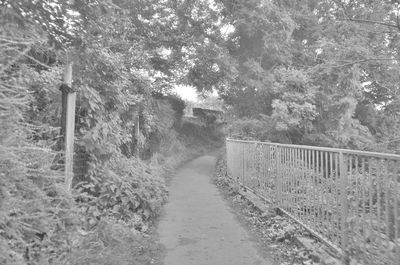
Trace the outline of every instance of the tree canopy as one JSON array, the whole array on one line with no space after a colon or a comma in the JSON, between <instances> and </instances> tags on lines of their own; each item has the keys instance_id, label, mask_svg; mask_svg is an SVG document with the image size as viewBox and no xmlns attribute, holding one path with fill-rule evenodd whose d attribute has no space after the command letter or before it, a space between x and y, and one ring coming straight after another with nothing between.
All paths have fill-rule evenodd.
<instances>
[{"instance_id":1,"label":"tree canopy","mask_svg":"<svg viewBox=\"0 0 400 265\"><path fill-rule=\"evenodd\" d=\"M237 117L250 118L269 117L275 124L274 128L287 136L285 141L310 144L363 149L373 147L381 150L389 147L386 143L395 144L399 135L390 133L398 123L393 112L398 101L398 76L399 4L395 1L315 1L311 0L297 1L274 1L255 0L251 1L217 1L223 6L221 14L226 24L234 29L220 46L223 50L224 58L216 62L218 73L213 75L211 87L218 90L225 103L232 106ZM210 84L195 84L200 90L209 89ZM192 68L208 69L199 64ZM390 129L382 124L390 124ZM368 115L361 110L368 110Z\"/></svg>"}]
</instances>

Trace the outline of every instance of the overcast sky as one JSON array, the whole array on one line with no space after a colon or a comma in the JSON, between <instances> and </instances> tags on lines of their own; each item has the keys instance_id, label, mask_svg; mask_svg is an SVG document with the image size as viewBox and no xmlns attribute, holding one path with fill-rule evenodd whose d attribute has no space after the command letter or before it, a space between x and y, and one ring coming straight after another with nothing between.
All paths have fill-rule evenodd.
<instances>
[{"instance_id":1,"label":"overcast sky","mask_svg":"<svg viewBox=\"0 0 400 265\"><path fill-rule=\"evenodd\" d=\"M193 87L187 86L176 86L175 89L176 93L181 96L182 99L197 102L199 101L199 99L195 89Z\"/></svg>"}]
</instances>

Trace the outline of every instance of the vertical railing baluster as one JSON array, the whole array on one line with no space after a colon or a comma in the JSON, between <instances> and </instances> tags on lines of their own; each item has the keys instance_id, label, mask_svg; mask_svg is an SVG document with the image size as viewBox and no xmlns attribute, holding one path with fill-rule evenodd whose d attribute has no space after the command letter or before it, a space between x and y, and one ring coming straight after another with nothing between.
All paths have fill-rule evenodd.
<instances>
[{"instance_id":1,"label":"vertical railing baluster","mask_svg":"<svg viewBox=\"0 0 400 265\"><path fill-rule=\"evenodd\" d=\"M335 153L334 158L335 156L335 191L334 195L335 193L336 219L336 223L337 241L340 245L341 243L341 237L342 239L341 230L342 232L340 222L342 217L341 213L340 204L340 187L339 168L340 170L339 161L339 153Z\"/></svg>"},{"instance_id":2,"label":"vertical railing baluster","mask_svg":"<svg viewBox=\"0 0 400 265\"><path fill-rule=\"evenodd\" d=\"M283 180L283 191L282 195L283 201L283 206L286 210L287 198L287 174L288 172L287 168L287 164L288 150L287 148L283 148L284 152L284 159L282 164L284 169L282 178Z\"/></svg>"},{"instance_id":3,"label":"vertical railing baluster","mask_svg":"<svg viewBox=\"0 0 400 265\"><path fill-rule=\"evenodd\" d=\"M319 225L320 227L319 220L319 179L319 151L317 150L315 150L314 165L314 184L313 182L314 190L314 224L317 231L319 230Z\"/></svg>"},{"instance_id":4,"label":"vertical railing baluster","mask_svg":"<svg viewBox=\"0 0 400 265\"><path fill-rule=\"evenodd\" d=\"M235 172L236 166L235 162L236 155L234 155L235 153L235 145L236 143L229 142L230 150L229 152L230 156L231 166L231 170L232 178L235 179L236 175L236 170Z\"/></svg>"},{"instance_id":5,"label":"vertical railing baluster","mask_svg":"<svg viewBox=\"0 0 400 265\"><path fill-rule=\"evenodd\" d=\"M267 175L267 179L266 186L267 186L269 191L271 183L273 177L270 170L272 170L274 167L274 163L271 161L273 161L272 156L272 147L271 145L267 145L267 160L268 162L265 169Z\"/></svg>"},{"instance_id":6,"label":"vertical railing baluster","mask_svg":"<svg viewBox=\"0 0 400 265\"><path fill-rule=\"evenodd\" d=\"M316 167L316 175L315 173L316 181L315 185L316 189L316 210L315 208L316 213L315 217L317 220L318 229L321 230L322 225L321 218L321 212L320 214L321 208L321 187L320 180L321 182L320 175L320 159L321 153L320 151L316 151L316 155L317 159L315 167Z\"/></svg>"},{"instance_id":7,"label":"vertical railing baluster","mask_svg":"<svg viewBox=\"0 0 400 265\"><path fill-rule=\"evenodd\" d=\"M375 192L374 182L373 175L374 171L373 169L373 165L375 161L376 160L371 157L369 157L369 170L368 174L369 180L369 236L372 242L372 240L374 231L373 228L373 221L375 209L373 208L375 208L373 204L373 196Z\"/></svg>"},{"instance_id":8,"label":"vertical railing baluster","mask_svg":"<svg viewBox=\"0 0 400 265\"><path fill-rule=\"evenodd\" d=\"M400 237L399 232L400 226L399 228L400 214L399 210L400 204L399 206L400 186L400 173L399 175L400 162L396 161L394 164L394 169L393 180L392 180L395 186L394 187L394 232L395 248L396 260L400 260Z\"/></svg>"},{"instance_id":9,"label":"vertical railing baluster","mask_svg":"<svg viewBox=\"0 0 400 265\"><path fill-rule=\"evenodd\" d=\"M253 157L254 160L252 172L253 170L255 175L256 176L255 181L253 184L254 191L255 190L257 190L259 188L260 184L260 157L260 150L259 145L258 143L254 143L254 153Z\"/></svg>"},{"instance_id":10,"label":"vertical railing baluster","mask_svg":"<svg viewBox=\"0 0 400 265\"><path fill-rule=\"evenodd\" d=\"M290 167L291 159L291 147L287 148L287 152L286 169L286 182L285 180L286 186L286 209L290 214L290 198L291 200L290 191L290 184L291 166Z\"/></svg>"},{"instance_id":11,"label":"vertical railing baluster","mask_svg":"<svg viewBox=\"0 0 400 265\"><path fill-rule=\"evenodd\" d=\"M272 170L273 170L275 163L272 161L275 161L272 156L273 154L273 149L271 145L268 145L268 156L267 154L268 163L265 169L267 173L267 180L266 184L267 188L266 190L272 195L272 191L270 190L271 186L271 183L273 183L273 178L277 176L275 175L274 177L271 171ZM273 197L275 197L274 195Z\"/></svg>"},{"instance_id":12,"label":"vertical railing baluster","mask_svg":"<svg viewBox=\"0 0 400 265\"><path fill-rule=\"evenodd\" d=\"M305 205L304 200L304 189L305 185L304 181L305 171L305 150L304 148L300 148L300 163L301 163L299 183L299 194L300 212L301 217L304 219L304 209Z\"/></svg>"},{"instance_id":13,"label":"vertical railing baluster","mask_svg":"<svg viewBox=\"0 0 400 265\"><path fill-rule=\"evenodd\" d=\"M291 185L292 207L292 213L295 217L296 215L296 188L295 184L296 176L296 148L292 148L292 176Z\"/></svg>"},{"instance_id":14,"label":"vertical railing baluster","mask_svg":"<svg viewBox=\"0 0 400 265\"><path fill-rule=\"evenodd\" d=\"M281 158L280 165L280 170L281 174L280 179L281 199L281 203L283 203L284 195L283 193L284 189L284 183L285 167L284 169L285 163L285 149L282 147L280 147L280 154Z\"/></svg>"},{"instance_id":15,"label":"vertical railing baluster","mask_svg":"<svg viewBox=\"0 0 400 265\"><path fill-rule=\"evenodd\" d=\"M359 230L360 228L360 208L361 210L360 204L360 200L359 183L360 179L359 170L359 157L357 156L355 156L354 169L354 173L353 175L355 179L353 182L355 182L355 193L354 214L356 219L355 220L356 222L357 236L360 236Z\"/></svg>"},{"instance_id":16,"label":"vertical railing baluster","mask_svg":"<svg viewBox=\"0 0 400 265\"><path fill-rule=\"evenodd\" d=\"M362 234L363 243L362 241L363 259L365 259L366 247L366 240L367 242L366 235L366 219L365 221L366 215L366 205L365 190L367 182L366 180L367 176L365 168L365 158L364 155L361 159L361 195L362 211L361 216L362 220L361 224Z\"/></svg>"},{"instance_id":17,"label":"vertical railing baluster","mask_svg":"<svg viewBox=\"0 0 400 265\"><path fill-rule=\"evenodd\" d=\"M230 147L231 161L232 178L235 179L237 172L237 160L236 162L237 158L236 157L237 155L235 151L236 151L236 143L229 142Z\"/></svg>"},{"instance_id":18,"label":"vertical railing baluster","mask_svg":"<svg viewBox=\"0 0 400 265\"><path fill-rule=\"evenodd\" d=\"M244 143L242 143L242 149L243 169L242 180L241 182L245 187L246 183L246 168L247 170L246 165L246 144Z\"/></svg>"},{"instance_id":19,"label":"vertical railing baluster","mask_svg":"<svg viewBox=\"0 0 400 265\"><path fill-rule=\"evenodd\" d=\"M306 215L307 213L307 220L308 224L311 224L312 220L311 219L311 201L312 191L310 188L312 180L312 175L310 176L308 175L312 174L311 169L311 150L307 149L307 175L306 192L306 196L307 200L306 204L307 208Z\"/></svg>"},{"instance_id":20,"label":"vertical railing baluster","mask_svg":"<svg viewBox=\"0 0 400 265\"><path fill-rule=\"evenodd\" d=\"M390 215L389 217L390 212L389 203L390 183L389 173L388 164L388 160L386 159L384 160L383 161L383 182L385 187L384 191L385 195L385 219L386 245L387 255L391 254L390 253L389 245L390 241L390 220L389 222Z\"/></svg>"},{"instance_id":21,"label":"vertical railing baluster","mask_svg":"<svg viewBox=\"0 0 400 265\"><path fill-rule=\"evenodd\" d=\"M284 195L283 190L284 192L284 173L285 175L284 168L284 159L285 151L283 147L280 147L280 201L281 205L283 208Z\"/></svg>"},{"instance_id":22,"label":"vertical railing baluster","mask_svg":"<svg viewBox=\"0 0 400 265\"><path fill-rule=\"evenodd\" d=\"M282 190L281 188L282 194L281 193L282 202L282 206L284 209L285 205L285 201L286 195L285 197L286 179L286 148L282 147L282 158L281 169L282 173L281 180L281 184Z\"/></svg>"},{"instance_id":23,"label":"vertical railing baluster","mask_svg":"<svg viewBox=\"0 0 400 265\"><path fill-rule=\"evenodd\" d=\"M271 184L273 180L274 177L272 172L270 171L274 168L273 164L274 165L272 161L276 161L272 159L272 151L273 153L272 147L273 146L269 145L267 147L267 158L268 162L266 168L265 168L267 176L268 176L266 180L265 187L266 185L265 192L269 191L267 192L268 196L271 196L276 197L274 196L273 196L273 192L271 189ZM276 178L276 175L275 176Z\"/></svg>"},{"instance_id":24,"label":"vertical railing baluster","mask_svg":"<svg viewBox=\"0 0 400 265\"><path fill-rule=\"evenodd\" d=\"M328 175L329 187L328 189L329 193L327 193L327 199L329 206L329 208L330 212L328 217L330 221L330 229L328 230L332 230L330 234L331 237L333 242L335 242L335 237L337 234L335 228L336 228L334 223L336 215L334 211L334 207L336 204L334 200L334 192L335 188L334 181L334 172L333 153L329 151L328 160Z\"/></svg>"},{"instance_id":25,"label":"vertical railing baluster","mask_svg":"<svg viewBox=\"0 0 400 265\"><path fill-rule=\"evenodd\" d=\"M271 154L272 152L271 147L272 149L271 145L267 144L269 145L264 146L266 147L266 159L268 162L266 164L264 169L266 173L266 177L267 176L265 180L266 180L264 189L264 193L267 189L269 190L270 181L272 180L272 176L270 174L270 170L268 169L272 168Z\"/></svg>"},{"instance_id":26,"label":"vertical railing baluster","mask_svg":"<svg viewBox=\"0 0 400 265\"><path fill-rule=\"evenodd\" d=\"M294 174L293 178L294 200L294 212L296 217L299 218L299 211L298 192L298 182L299 176L298 172L299 168L299 151L301 151L297 148L295 149L294 164Z\"/></svg>"},{"instance_id":27,"label":"vertical railing baluster","mask_svg":"<svg viewBox=\"0 0 400 265\"><path fill-rule=\"evenodd\" d=\"M237 179L239 171L238 170L238 164L239 160L238 155L239 155L237 151L237 143L233 143L232 149L233 153L232 154L232 158L234 159L233 161L233 165L232 165L235 172L233 173L235 181L238 181L238 179Z\"/></svg>"},{"instance_id":28,"label":"vertical railing baluster","mask_svg":"<svg viewBox=\"0 0 400 265\"><path fill-rule=\"evenodd\" d=\"M245 143L242 143L242 169L241 184L244 185L245 185L244 181L245 183Z\"/></svg>"},{"instance_id":29,"label":"vertical railing baluster","mask_svg":"<svg viewBox=\"0 0 400 265\"><path fill-rule=\"evenodd\" d=\"M226 139L226 144L227 160L227 172L229 175L231 168L231 153L230 149L231 147L231 143L227 140Z\"/></svg>"},{"instance_id":30,"label":"vertical railing baluster","mask_svg":"<svg viewBox=\"0 0 400 265\"><path fill-rule=\"evenodd\" d=\"M285 205L287 210L289 210L290 198L290 194L289 190L290 186L290 148L286 148L286 159L285 166L286 170L285 175Z\"/></svg>"},{"instance_id":31,"label":"vertical railing baluster","mask_svg":"<svg viewBox=\"0 0 400 265\"><path fill-rule=\"evenodd\" d=\"M301 157L300 161L301 165L300 171L299 188L298 186L299 191L299 195L300 211L300 215L303 219L304 221L305 204L303 191L305 184L304 184L305 168L305 150L306 149L302 148L300 150Z\"/></svg>"},{"instance_id":32,"label":"vertical railing baluster","mask_svg":"<svg viewBox=\"0 0 400 265\"><path fill-rule=\"evenodd\" d=\"M239 170L238 172L238 168L239 160L238 155L239 155L237 151L237 143L235 142L236 143L232 143L232 161L233 163L232 168L234 172L233 175L235 182L239 181L238 180L237 178Z\"/></svg>"},{"instance_id":33,"label":"vertical railing baluster","mask_svg":"<svg viewBox=\"0 0 400 265\"><path fill-rule=\"evenodd\" d=\"M241 182L240 181L240 179L242 172L242 166L241 168L242 162L242 157L241 148L241 144L239 143L234 144L236 145L235 151L236 155L235 154L236 160L236 170L237 168L236 179L237 183Z\"/></svg>"},{"instance_id":34,"label":"vertical railing baluster","mask_svg":"<svg viewBox=\"0 0 400 265\"><path fill-rule=\"evenodd\" d=\"M270 185L273 178L272 174L271 176L270 168L273 168L272 157L272 146L268 144L266 147L267 153L266 158L268 162L265 167L265 171L267 176L264 188L264 192L270 196L272 195L272 192L270 190ZM267 192L268 190L268 194Z\"/></svg>"},{"instance_id":35,"label":"vertical railing baluster","mask_svg":"<svg viewBox=\"0 0 400 265\"><path fill-rule=\"evenodd\" d=\"M346 178L347 182L346 189L346 194L345 194L347 198L346 200L347 204L347 213L348 215L345 219L345 229L347 229L347 233L353 233L355 232L351 230L353 229L348 229L348 227L349 223L347 219L351 219L351 217L354 217L354 209L353 205L354 201L355 188L353 182L353 157L352 155L348 155L345 160L346 162L346 167L345 165L346 170L348 169L347 177Z\"/></svg>"},{"instance_id":36,"label":"vertical railing baluster","mask_svg":"<svg viewBox=\"0 0 400 265\"><path fill-rule=\"evenodd\" d=\"M276 165L276 180L275 184L276 190L276 197L278 205L279 208L281 205L281 195L280 197L281 182L280 161L281 157L280 156L280 147L276 146L275 147Z\"/></svg>"},{"instance_id":37,"label":"vertical railing baluster","mask_svg":"<svg viewBox=\"0 0 400 265\"><path fill-rule=\"evenodd\" d=\"M341 212L342 210L341 217L341 246L344 252L345 251L347 250L347 242L348 238L347 229L347 216L348 212L347 195L347 171L345 164L343 152L339 152L339 174L341 181L341 190L340 188L341 194Z\"/></svg>"},{"instance_id":38,"label":"vertical railing baluster","mask_svg":"<svg viewBox=\"0 0 400 265\"><path fill-rule=\"evenodd\" d=\"M287 156L286 161L286 182L285 180L286 186L286 208L289 212L290 196L290 179L291 169L290 165L291 153L291 148L287 148L286 152Z\"/></svg>"},{"instance_id":39,"label":"vertical railing baluster","mask_svg":"<svg viewBox=\"0 0 400 265\"><path fill-rule=\"evenodd\" d=\"M327 196L328 192L328 152L324 152L324 178L323 176L324 184L323 200L324 220L325 226L327 233L327 237L329 238L330 230L331 230L330 226L329 211L329 201Z\"/></svg>"},{"instance_id":40,"label":"vertical railing baluster","mask_svg":"<svg viewBox=\"0 0 400 265\"><path fill-rule=\"evenodd\" d=\"M382 217L382 210L381 208L382 200L381 196L382 192L382 174L381 176L382 168L382 160L380 159L378 160L377 161L377 186L377 222L378 220L377 227L377 237L379 244L380 248L382 245L382 234L380 226L382 221L381 219Z\"/></svg>"},{"instance_id":41,"label":"vertical railing baluster","mask_svg":"<svg viewBox=\"0 0 400 265\"><path fill-rule=\"evenodd\" d=\"M322 231L324 223L323 222L323 192L324 188L323 181L323 151L319 151L318 155L319 159L318 164L318 187L319 185L318 192L318 216L320 228L319 227L320 231Z\"/></svg>"},{"instance_id":42,"label":"vertical railing baluster","mask_svg":"<svg viewBox=\"0 0 400 265\"><path fill-rule=\"evenodd\" d=\"M301 172L302 170L301 176L300 187L301 205L302 205L301 210L301 214L304 220L305 220L306 206L306 191L305 193L306 184L305 182L307 173L306 172L306 149L302 149L302 157L301 161L302 165Z\"/></svg>"},{"instance_id":43,"label":"vertical railing baluster","mask_svg":"<svg viewBox=\"0 0 400 265\"><path fill-rule=\"evenodd\" d=\"M236 144L235 152L236 154L236 159L238 160L234 162L236 162L236 166L237 172L236 179L237 183L239 183L241 179L242 171L242 166L241 168L242 160L241 144L237 143Z\"/></svg>"},{"instance_id":44,"label":"vertical railing baluster","mask_svg":"<svg viewBox=\"0 0 400 265\"><path fill-rule=\"evenodd\" d=\"M288 150L289 159L288 162L288 170L289 168L288 177L288 205L289 205L288 210L291 214L292 212L292 185L291 181L292 177L292 162L293 156L292 152L293 150L294 149L290 148Z\"/></svg>"},{"instance_id":45,"label":"vertical railing baluster","mask_svg":"<svg viewBox=\"0 0 400 265\"><path fill-rule=\"evenodd\" d=\"M269 174L269 169L271 166L271 146L268 144L265 145L265 149L266 155L265 153L265 158L264 158L267 162L268 163L264 164L265 179L264 188L264 192L265 192L269 184L269 182L271 179L270 172Z\"/></svg>"},{"instance_id":46,"label":"vertical railing baluster","mask_svg":"<svg viewBox=\"0 0 400 265\"><path fill-rule=\"evenodd\" d=\"M292 147L290 150L291 157L290 162L291 165L290 170L290 178L289 183L290 189L289 193L290 191L290 211L293 215L294 211L294 196L295 198L293 191L294 191L293 187L294 175L294 151L295 151Z\"/></svg>"},{"instance_id":47,"label":"vertical railing baluster","mask_svg":"<svg viewBox=\"0 0 400 265\"><path fill-rule=\"evenodd\" d=\"M273 170L274 166L272 165L274 165L272 161L274 161L272 155L273 152L272 147L273 146L269 145L267 147L267 157L268 163L266 168L265 169L267 173L268 178L267 176L266 188L267 186L266 192L267 190L270 197L273 193L271 189L272 186L271 185L274 176L272 176L273 173L269 170Z\"/></svg>"},{"instance_id":48,"label":"vertical railing baluster","mask_svg":"<svg viewBox=\"0 0 400 265\"><path fill-rule=\"evenodd\" d=\"M316 156L315 158L316 152L315 150L312 150L311 154L311 158L312 176L311 180L312 196L312 212L311 210L312 217L311 215L312 220L312 224L315 228L316 224L316 211L315 207L316 203L316 188L315 183L316 175L316 168L315 164Z\"/></svg>"},{"instance_id":49,"label":"vertical railing baluster","mask_svg":"<svg viewBox=\"0 0 400 265\"><path fill-rule=\"evenodd\" d=\"M268 153L268 149L267 149L269 146L265 144L262 144L261 148L262 152L262 179L261 186L260 190L261 190L263 196L266 196L265 190L266 188L266 182L268 178L267 175L266 168L266 164L268 164L268 159L267 161Z\"/></svg>"}]
</instances>

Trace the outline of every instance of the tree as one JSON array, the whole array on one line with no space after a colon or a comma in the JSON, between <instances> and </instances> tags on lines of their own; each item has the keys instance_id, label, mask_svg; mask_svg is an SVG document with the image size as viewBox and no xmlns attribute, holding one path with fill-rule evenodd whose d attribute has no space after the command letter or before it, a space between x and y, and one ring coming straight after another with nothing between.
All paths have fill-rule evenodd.
<instances>
[{"instance_id":1,"label":"tree","mask_svg":"<svg viewBox=\"0 0 400 265\"><path fill-rule=\"evenodd\" d=\"M390 103L397 93L398 80L398 57L397 50L398 36L397 15L398 3L390 1L371 1L364 3L357 1L317 1L313 0L295 1L269 1L256 0L247 2L233 1L219 1L223 6L224 19L234 28L233 33L229 35L225 43L230 55L230 65L235 67L221 78L226 83L214 82L215 87L226 103L232 105L238 117L256 117L261 114L274 118L277 130L288 133L293 142L302 143L357 148L362 149L375 140L372 127L360 122L355 112L357 107L366 104L372 104L375 112L379 113L383 106Z\"/></svg>"}]
</instances>

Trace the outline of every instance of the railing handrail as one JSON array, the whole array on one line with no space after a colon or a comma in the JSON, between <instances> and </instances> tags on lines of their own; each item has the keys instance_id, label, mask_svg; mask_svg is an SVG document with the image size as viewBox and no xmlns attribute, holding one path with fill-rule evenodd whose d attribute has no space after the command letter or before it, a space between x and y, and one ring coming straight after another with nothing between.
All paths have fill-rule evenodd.
<instances>
[{"instance_id":1,"label":"railing handrail","mask_svg":"<svg viewBox=\"0 0 400 265\"><path fill-rule=\"evenodd\" d=\"M236 139L226 138L226 141L234 142L259 144L268 145L278 146L291 148L295 148L313 150L332 152L338 153L349 154L364 156L376 157L385 159L400 160L400 155L387 153L383 153L366 151L347 149L343 149L327 147L311 146L303 145L285 144L270 142L265 142L250 140L240 140Z\"/></svg>"}]
</instances>

